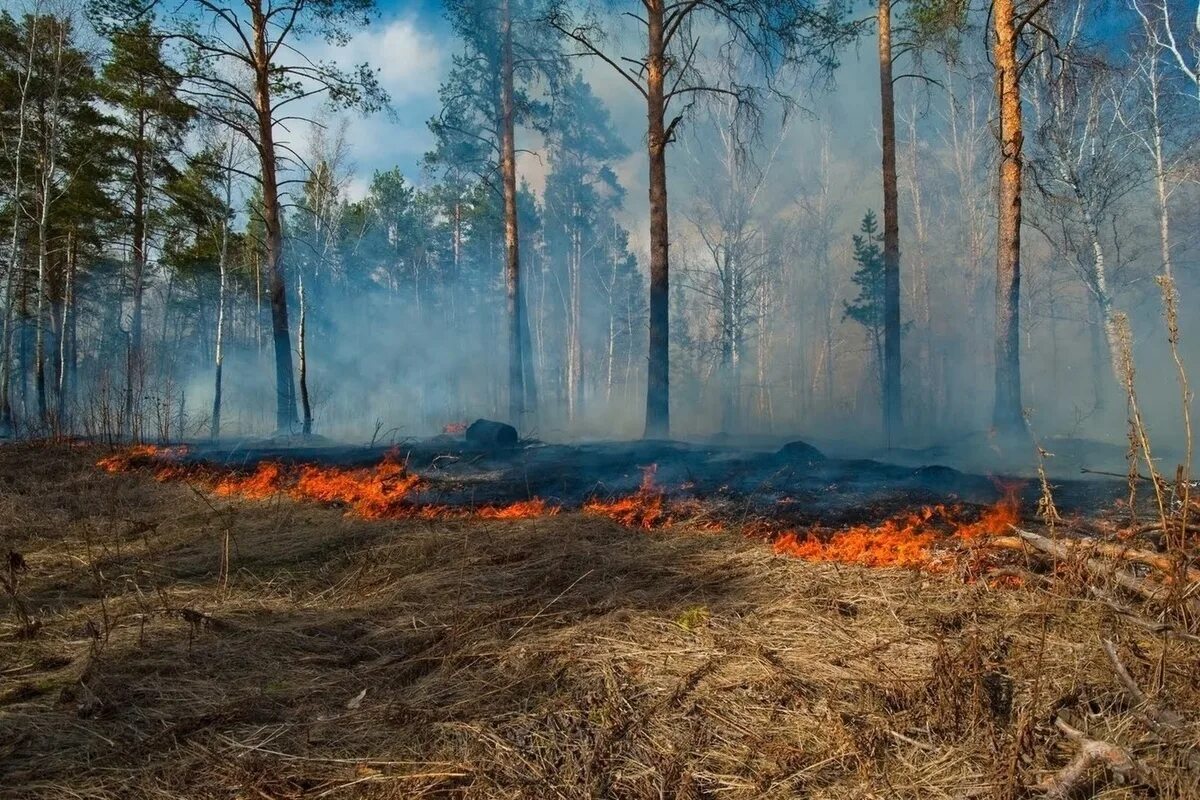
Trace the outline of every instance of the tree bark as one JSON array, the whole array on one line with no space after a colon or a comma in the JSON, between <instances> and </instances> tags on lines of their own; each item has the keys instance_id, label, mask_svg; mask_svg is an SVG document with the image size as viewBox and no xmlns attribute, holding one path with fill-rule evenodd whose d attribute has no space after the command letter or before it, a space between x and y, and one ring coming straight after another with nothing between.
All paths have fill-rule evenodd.
<instances>
[{"instance_id":1,"label":"tree bark","mask_svg":"<svg viewBox=\"0 0 1200 800\"><path fill-rule=\"evenodd\" d=\"M211 420L210 437L215 440L219 438L221 420L223 355L227 277L229 227L227 214L232 202L232 192L234 144L230 141L227 168L224 178L225 182L225 204L222 210L221 240L218 265L219 271L218 302L214 356L214 395Z\"/></svg>"},{"instance_id":2,"label":"tree bark","mask_svg":"<svg viewBox=\"0 0 1200 800\"><path fill-rule=\"evenodd\" d=\"M302 273L299 278L298 294L299 304L298 343L299 371L299 388L303 414L302 431L305 436L312 435L312 414L307 381L306 332L306 305L303 278Z\"/></svg>"},{"instance_id":3,"label":"tree bark","mask_svg":"<svg viewBox=\"0 0 1200 800\"><path fill-rule=\"evenodd\" d=\"M1022 115L1017 53L1017 21L1016 0L994 0L996 88L1000 115L1000 155L997 240L995 346L995 393L993 425L1002 434L1024 434L1026 429L1022 410L1019 329L1020 257L1023 149Z\"/></svg>"},{"instance_id":4,"label":"tree bark","mask_svg":"<svg viewBox=\"0 0 1200 800\"><path fill-rule=\"evenodd\" d=\"M515 154L514 90L512 30L512 20L509 0L501 0L499 25L501 41L500 121L500 159L501 163L504 225L507 334L509 355L508 374L509 418L512 425L519 427L525 412L525 379L521 291L521 286Z\"/></svg>"},{"instance_id":5,"label":"tree bark","mask_svg":"<svg viewBox=\"0 0 1200 800\"><path fill-rule=\"evenodd\" d=\"M273 113L270 86L271 72L266 43L266 20L260 4L253 7L255 67L255 101L259 134L258 146L261 165L263 196L263 218L265 233L265 259L272 324L276 377L276 428L282 432L290 430L297 420L295 390L284 269L282 261L282 223L273 128Z\"/></svg>"},{"instance_id":6,"label":"tree bark","mask_svg":"<svg viewBox=\"0 0 1200 800\"><path fill-rule=\"evenodd\" d=\"M132 261L132 307L126 364L126 389L124 418L134 439L139 436L138 426L135 421L135 398L140 394L143 371L142 345L144 277L146 261L146 240L147 236L146 215L146 167L145 163L146 117L144 112L139 111L136 138L133 148L134 163L132 180L133 198L131 257Z\"/></svg>"},{"instance_id":7,"label":"tree bark","mask_svg":"<svg viewBox=\"0 0 1200 800\"><path fill-rule=\"evenodd\" d=\"M649 334L645 438L667 438L670 434L669 396L669 237L667 195L666 150L668 135L665 123L665 105L664 82L666 68L664 34L664 6L662 0L650 0L646 8L648 27L647 93L649 180L650 251Z\"/></svg>"},{"instance_id":8,"label":"tree bark","mask_svg":"<svg viewBox=\"0 0 1200 800\"><path fill-rule=\"evenodd\" d=\"M877 16L881 107L882 159L884 226L884 333L882 374L883 425L886 444L890 449L898 435L902 421L901 384L900 262L894 92L892 56L890 0L878 0Z\"/></svg>"},{"instance_id":9,"label":"tree bark","mask_svg":"<svg viewBox=\"0 0 1200 800\"><path fill-rule=\"evenodd\" d=\"M38 250L35 323L35 391L39 421L44 427L48 422L47 391L45 369L45 314L49 266L49 252L48 248L50 193L54 168L53 144L49 143L43 158L40 192L40 209L37 229L38 241Z\"/></svg>"}]
</instances>

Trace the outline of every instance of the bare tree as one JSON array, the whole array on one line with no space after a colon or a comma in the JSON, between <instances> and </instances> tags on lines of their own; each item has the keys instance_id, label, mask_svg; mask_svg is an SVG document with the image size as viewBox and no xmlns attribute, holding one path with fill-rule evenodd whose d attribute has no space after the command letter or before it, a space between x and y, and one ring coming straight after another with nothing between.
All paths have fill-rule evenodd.
<instances>
[{"instance_id":1,"label":"bare tree","mask_svg":"<svg viewBox=\"0 0 1200 800\"><path fill-rule=\"evenodd\" d=\"M1119 110L1125 101L1113 94L1113 84L1125 79L1084 47L1082 40L1087 3L1078 0L1057 19L1046 19L1047 33L1058 38L1056 57L1043 50L1036 60L1039 79L1032 93L1036 149L1030 164L1033 177L1045 200L1045 213L1055 221L1050 231L1041 226L1053 243L1072 259L1087 291L1095 303L1096 323L1109 354L1109 362L1118 386L1123 384L1117 326L1119 312L1115 306L1112 285L1115 265L1101 228L1119 223L1118 201L1140 182L1141 165L1132 158L1130 138L1119 122ZM1104 406L1104 391L1097 388L1097 407Z\"/></svg>"},{"instance_id":2,"label":"bare tree","mask_svg":"<svg viewBox=\"0 0 1200 800\"><path fill-rule=\"evenodd\" d=\"M576 46L575 54L595 57L611 67L644 98L647 111L647 149L649 164L650 253L649 346L645 436L664 439L670 434L669 321L669 229L666 151L680 125L699 98L721 96L732 99L738 116L754 118L761 112L764 93L775 93L773 78L783 66L811 60L823 67L833 67L835 48L854 32L840 17L840 5L827 5L805 0L651 0L603 3L621 12L620 19L635 28L644 46L625 53L613 48L595 12L575 19L563 1L552 3L549 24ZM753 63L755 82L739 79L743 58Z\"/></svg>"},{"instance_id":3,"label":"bare tree","mask_svg":"<svg viewBox=\"0 0 1200 800\"><path fill-rule=\"evenodd\" d=\"M712 116L716 152L703 149L691 155L692 167L704 172L693 176L697 197L694 209L686 216L701 239L708 264L688 277L688 286L716 310L717 324L718 375L722 399L721 430L733 433L740 425L739 397L741 392L743 351L747 332L755 323L764 324L761 306L765 299L767 256L759 204L788 130L786 119L759 164L742 144L745 135L738 130L737 106L731 97L714 104Z\"/></svg>"}]
</instances>

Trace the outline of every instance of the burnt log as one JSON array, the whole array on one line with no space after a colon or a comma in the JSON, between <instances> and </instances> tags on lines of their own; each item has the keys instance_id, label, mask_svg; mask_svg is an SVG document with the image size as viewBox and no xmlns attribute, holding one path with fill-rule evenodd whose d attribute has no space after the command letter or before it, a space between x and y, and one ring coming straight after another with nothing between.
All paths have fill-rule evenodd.
<instances>
[{"instance_id":1,"label":"burnt log","mask_svg":"<svg viewBox=\"0 0 1200 800\"><path fill-rule=\"evenodd\" d=\"M512 447L518 444L518 434L516 429L509 424L485 419L478 419L467 428L465 435L467 441L476 444L489 447Z\"/></svg>"},{"instance_id":2,"label":"burnt log","mask_svg":"<svg viewBox=\"0 0 1200 800\"><path fill-rule=\"evenodd\" d=\"M797 463L810 464L826 461L826 457L820 450L804 441L798 440L784 444L777 454L780 459Z\"/></svg>"}]
</instances>

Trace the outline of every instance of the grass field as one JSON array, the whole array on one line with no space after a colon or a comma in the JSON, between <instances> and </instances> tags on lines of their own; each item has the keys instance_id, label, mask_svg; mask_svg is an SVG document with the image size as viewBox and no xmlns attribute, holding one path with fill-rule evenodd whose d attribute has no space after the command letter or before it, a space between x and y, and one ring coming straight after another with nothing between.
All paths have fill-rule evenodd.
<instances>
[{"instance_id":1,"label":"grass field","mask_svg":"<svg viewBox=\"0 0 1200 800\"><path fill-rule=\"evenodd\" d=\"M254 501L216 497L182 482L160 483L144 472L108 474L94 467L102 452L84 447L13 445L0 448L0 526L10 557L0 641L0 794L25 798L401 798L431 796L518 798L968 798L1052 795L1085 746L1055 718L1131 757L1130 765L1092 760L1070 796L1195 798L1197 771L1185 768L1200 717L1200 641L1139 628L1090 595L1069 564L1047 579L1002 587L908 569L874 569L780 558L758 540L678 526L647 533L579 512L529 519L362 520L334 508L277 497ZM1107 639L1145 697L1135 698L1102 648Z\"/></svg>"}]
</instances>

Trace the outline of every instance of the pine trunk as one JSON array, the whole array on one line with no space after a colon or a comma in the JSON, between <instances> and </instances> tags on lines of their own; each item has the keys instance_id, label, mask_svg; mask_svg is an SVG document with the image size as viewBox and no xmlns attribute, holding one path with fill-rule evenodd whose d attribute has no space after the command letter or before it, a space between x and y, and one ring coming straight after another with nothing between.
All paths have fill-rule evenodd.
<instances>
[{"instance_id":1,"label":"pine trunk","mask_svg":"<svg viewBox=\"0 0 1200 800\"><path fill-rule=\"evenodd\" d=\"M884 203L884 331L882 375L883 393L883 424L886 444L890 448L899 434L902 418L901 395L900 252L899 243L898 201L893 70L892 65L891 22L890 0L879 0L877 10L882 132L882 168Z\"/></svg>"},{"instance_id":2,"label":"pine trunk","mask_svg":"<svg viewBox=\"0 0 1200 800\"><path fill-rule=\"evenodd\" d=\"M664 9L662 0L652 0L647 5L648 37L647 88L650 242L649 340L645 438L666 438L670 436L669 391L669 262L668 257L669 235L667 197L665 100L664 83L666 64L664 34Z\"/></svg>"},{"instance_id":3,"label":"pine trunk","mask_svg":"<svg viewBox=\"0 0 1200 800\"><path fill-rule=\"evenodd\" d=\"M512 21L509 0L501 0L499 22L501 41L500 124L500 139L504 227L507 334L509 356L508 379L509 421L516 427L520 428L525 409L525 378L522 312L520 264L515 153L514 92L512 29Z\"/></svg>"},{"instance_id":4,"label":"pine trunk","mask_svg":"<svg viewBox=\"0 0 1200 800\"><path fill-rule=\"evenodd\" d=\"M255 62L255 97L259 137L258 146L261 165L263 197L263 219L265 231L265 264L271 315L276 377L276 429L281 432L289 431L297 420L295 390L284 271L282 260L282 217L279 196L270 86L271 68L266 45L266 18L257 4L253 11Z\"/></svg>"},{"instance_id":5,"label":"pine trunk","mask_svg":"<svg viewBox=\"0 0 1200 800\"><path fill-rule=\"evenodd\" d=\"M996 281L995 355L995 397L993 424L998 433L1025 433L1021 394L1019 320L1020 260L1023 147L1022 115L1017 53L1017 14L1014 0L995 0L994 11L996 37L994 56L1000 120L1000 145Z\"/></svg>"}]
</instances>

